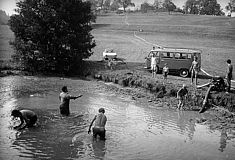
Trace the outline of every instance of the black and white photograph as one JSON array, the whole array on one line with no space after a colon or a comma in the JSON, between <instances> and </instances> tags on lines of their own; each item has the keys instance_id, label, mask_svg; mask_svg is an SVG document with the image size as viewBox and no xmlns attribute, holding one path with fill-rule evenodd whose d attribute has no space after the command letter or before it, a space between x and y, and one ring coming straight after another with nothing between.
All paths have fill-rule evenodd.
<instances>
[{"instance_id":1,"label":"black and white photograph","mask_svg":"<svg viewBox=\"0 0 235 160\"><path fill-rule=\"evenodd\" d=\"M235 0L0 0L0 160L154 160L235 160L235 154Z\"/></svg>"}]
</instances>

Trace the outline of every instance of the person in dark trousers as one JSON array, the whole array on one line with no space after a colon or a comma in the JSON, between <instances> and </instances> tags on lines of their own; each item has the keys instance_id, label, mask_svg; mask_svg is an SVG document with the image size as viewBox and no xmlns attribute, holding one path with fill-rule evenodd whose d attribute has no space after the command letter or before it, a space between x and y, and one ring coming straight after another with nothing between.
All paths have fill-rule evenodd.
<instances>
[{"instance_id":1,"label":"person in dark trousers","mask_svg":"<svg viewBox=\"0 0 235 160\"><path fill-rule=\"evenodd\" d=\"M59 99L61 103L60 104L60 113L63 115L68 116L70 113L69 107L70 99L74 99L74 100L82 96L83 95L73 96L68 93L67 86L63 86L62 89L62 91L59 96Z\"/></svg>"},{"instance_id":2,"label":"person in dark trousers","mask_svg":"<svg viewBox=\"0 0 235 160\"><path fill-rule=\"evenodd\" d=\"M183 84L183 87L179 89L179 91L177 93L177 97L179 101L178 106L178 108L179 110L183 109L184 105L185 105L185 101L187 97L188 93L188 91L185 84Z\"/></svg>"},{"instance_id":3,"label":"person in dark trousers","mask_svg":"<svg viewBox=\"0 0 235 160\"><path fill-rule=\"evenodd\" d=\"M232 76L233 70L233 66L231 65L231 61L229 58L227 61L227 69L226 74L227 86L226 93L229 93L230 91L231 85L231 81L233 77Z\"/></svg>"},{"instance_id":4,"label":"person in dark trousers","mask_svg":"<svg viewBox=\"0 0 235 160\"><path fill-rule=\"evenodd\" d=\"M169 67L168 67L166 62L164 67L163 68L163 72L162 70L163 76L163 86L165 84L167 80L167 76L169 73Z\"/></svg>"},{"instance_id":5,"label":"person in dark trousers","mask_svg":"<svg viewBox=\"0 0 235 160\"><path fill-rule=\"evenodd\" d=\"M27 127L32 127L36 124L37 120L37 116L33 111L27 110L18 110L16 109L12 111L11 116L13 116L15 118L19 117L21 122L20 125L13 127L15 129L19 129L19 130L23 129ZM26 125L23 125L24 124Z\"/></svg>"},{"instance_id":6,"label":"person in dark trousers","mask_svg":"<svg viewBox=\"0 0 235 160\"><path fill-rule=\"evenodd\" d=\"M96 138L97 138L97 136L98 134L101 140L105 140L105 131L106 133L105 127L107 119L105 115L104 116L105 110L104 108L101 108L97 111L99 112L93 119L90 125L88 130L88 134L92 133L91 132L91 128L94 122L95 122L95 124L93 128L93 137Z\"/></svg>"}]
</instances>

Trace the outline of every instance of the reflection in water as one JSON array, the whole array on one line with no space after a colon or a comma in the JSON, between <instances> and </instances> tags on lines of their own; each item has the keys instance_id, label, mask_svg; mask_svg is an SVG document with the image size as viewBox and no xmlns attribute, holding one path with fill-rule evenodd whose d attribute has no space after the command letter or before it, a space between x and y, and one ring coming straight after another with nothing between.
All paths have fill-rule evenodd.
<instances>
[{"instance_id":1,"label":"reflection in water","mask_svg":"<svg viewBox=\"0 0 235 160\"><path fill-rule=\"evenodd\" d=\"M105 156L106 149L105 146L105 141L101 140L94 139L91 145L92 147L93 152L94 154L94 158L97 159L103 159Z\"/></svg>"},{"instance_id":2,"label":"reflection in water","mask_svg":"<svg viewBox=\"0 0 235 160\"><path fill-rule=\"evenodd\" d=\"M190 140L194 139L193 138L193 137L195 130L195 125L196 127L195 121L194 121L190 118L188 113L184 111L178 111L178 115L177 126L178 126L180 130L180 134L188 133L187 134Z\"/></svg>"},{"instance_id":3,"label":"reflection in water","mask_svg":"<svg viewBox=\"0 0 235 160\"><path fill-rule=\"evenodd\" d=\"M219 160L228 159L233 159L235 156L234 150L235 146L234 131L222 131L221 133L209 130L206 126L200 125L195 123L195 118L201 118L197 112L177 111L160 108L146 104L140 104L126 97L121 97L103 89L103 84L80 80L53 78L18 77L16 76L0 78L0 83L4 85L0 87L0 122L1 126L0 143L0 159L92 159L123 159L127 160L140 159L158 159L162 160L169 159L180 159L184 160L193 159L215 159ZM38 127L17 131L12 129L13 124L10 118L10 111L16 107L33 110L38 115L39 123ZM107 134L107 141L93 141L92 136L87 134L88 125L101 106L105 108L108 121L106 126ZM71 90L71 94L81 93L85 96L70 105L71 116L67 117L60 117L58 95L60 88L66 84ZM218 149L218 144L220 144L220 152Z\"/></svg>"},{"instance_id":4,"label":"reflection in water","mask_svg":"<svg viewBox=\"0 0 235 160\"><path fill-rule=\"evenodd\" d=\"M226 147L226 142L227 144L226 140L227 142L227 133L226 129L222 129L221 132L220 141L220 145L219 149L222 153Z\"/></svg>"}]
</instances>

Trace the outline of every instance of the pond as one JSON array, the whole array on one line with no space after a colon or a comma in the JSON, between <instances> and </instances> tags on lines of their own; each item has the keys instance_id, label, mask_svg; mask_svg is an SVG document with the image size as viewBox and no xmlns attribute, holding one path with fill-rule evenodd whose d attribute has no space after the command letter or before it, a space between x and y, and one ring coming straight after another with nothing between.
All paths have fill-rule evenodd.
<instances>
[{"instance_id":1,"label":"pond","mask_svg":"<svg viewBox=\"0 0 235 160\"><path fill-rule=\"evenodd\" d=\"M194 159L198 160L209 159L217 160L230 159L234 159L235 155L235 130L212 130L206 125L196 124L195 119L204 116L192 111L178 111L164 107L159 107L153 106L147 103L141 103L133 100L128 96L120 95L114 92L107 90L104 83L73 78L47 77L21 76L10 76L0 78L0 121L1 125L0 136L0 159L20 159L24 160L37 159L97 159L118 160L122 159L129 160L149 160L154 159L163 160L178 159L183 160ZM39 120L36 127L18 131L12 128L19 123L19 121L14 121L10 115L11 111L16 108L33 110L38 116ZM106 133L107 141L95 140L92 139L92 135L88 135L88 126L100 107L104 107L107 118ZM83 94L81 98L75 100L71 100L70 105L71 116L65 118L59 114L59 101L58 96L63 85L67 85L70 94L74 95Z\"/></svg>"}]
</instances>

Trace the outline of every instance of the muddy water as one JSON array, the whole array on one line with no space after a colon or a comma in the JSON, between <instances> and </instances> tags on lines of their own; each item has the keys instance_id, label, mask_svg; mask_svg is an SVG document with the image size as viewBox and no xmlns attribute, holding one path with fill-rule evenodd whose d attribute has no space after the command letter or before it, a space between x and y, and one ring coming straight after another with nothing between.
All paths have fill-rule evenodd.
<instances>
[{"instance_id":1,"label":"muddy water","mask_svg":"<svg viewBox=\"0 0 235 160\"><path fill-rule=\"evenodd\" d=\"M56 77L49 78L9 76L9 77L0 78L0 123L1 127L0 134L0 159L20 159L24 160L31 159L101 159L114 160L118 159L147 160L155 159L162 160L179 159L183 160L194 159L198 160L209 159L217 160L230 159L234 159L235 155L235 130L211 130L206 126L195 123L195 119L202 117L196 112L191 112L170 110L156 107L141 103L137 103L126 96L118 95L104 88L104 84L85 80L71 79L63 79ZM106 128L107 137L107 141L93 141L91 135L87 135L88 125L96 113L99 107L105 107L108 120ZM38 115L39 121L36 127L19 131L12 129L12 126L19 124L19 121L13 121L10 116L11 110L16 108L24 108L34 110ZM71 115L68 117L61 117L58 111L59 102L58 97L60 89L63 85L67 85L71 94L82 94L85 96L70 102Z\"/></svg>"}]
</instances>

